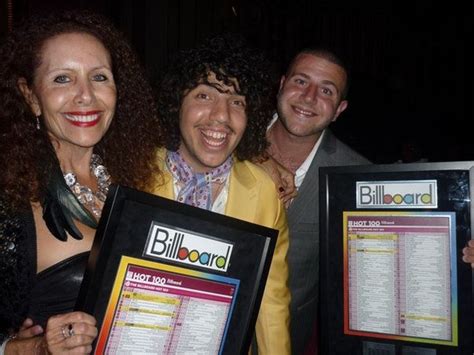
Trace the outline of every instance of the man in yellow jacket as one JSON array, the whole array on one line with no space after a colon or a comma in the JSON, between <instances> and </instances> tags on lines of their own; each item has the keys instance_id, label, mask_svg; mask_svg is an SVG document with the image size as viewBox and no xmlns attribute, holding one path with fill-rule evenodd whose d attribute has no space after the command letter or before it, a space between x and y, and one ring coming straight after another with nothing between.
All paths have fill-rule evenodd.
<instances>
[{"instance_id":1,"label":"man in yellow jacket","mask_svg":"<svg viewBox=\"0 0 474 355\"><path fill-rule=\"evenodd\" d=\"M286 259L288 247L288 229L285 210L270 177L250 160L262 155L266 147L265 132L272 111L274 94L269 77L266 73L268 67L263 57L234 38L222 37L209 40L197 48L181 52L167 72L160 85L158 96L161 129L164 135L165 146L157 152L157 162L164 173L158 178L153 190L155 194L212 211L280 230L256 325L256 335L259 354L290 354L289 323L289 310L290 294L287 286L288 270Z\"/></svg>"}]
</instances>

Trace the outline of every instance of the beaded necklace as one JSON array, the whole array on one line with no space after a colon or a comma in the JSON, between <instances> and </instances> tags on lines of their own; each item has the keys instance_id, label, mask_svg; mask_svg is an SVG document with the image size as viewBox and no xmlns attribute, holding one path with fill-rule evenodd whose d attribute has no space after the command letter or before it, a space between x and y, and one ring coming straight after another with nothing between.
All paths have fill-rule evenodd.
<instances>
[{"instance_id":1,"label":"beaded necklace","mask_svg":"<svg viewBox=\"0 0 474 355\"><path fill-rule=\"evenodd\" d=\"M76 174L70 172L63 174L66 183L82 205L87 209L92 212L95 217L99 219L101 215L103 205L105 201L111 182L110 176L100 157L96 154L92 154L90 165L90 170L97 180L98 189L95 193L88 187L80 184L77 180Z\"/></svg>"}]
</instances>

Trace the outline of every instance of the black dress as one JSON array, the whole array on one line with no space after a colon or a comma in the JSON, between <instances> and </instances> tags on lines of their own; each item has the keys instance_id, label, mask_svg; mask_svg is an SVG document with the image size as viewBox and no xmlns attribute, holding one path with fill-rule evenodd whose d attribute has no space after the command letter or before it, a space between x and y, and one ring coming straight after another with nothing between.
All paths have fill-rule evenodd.
<instances>
[{"instance_id":1,"label":"black dress","mask_svg":"<svg viewBox=\"0 0 474 355\"><path fill-rule=\"evenodd\" d=\"M36 274L37 257L36 253L37 245L33 215L31 210L19 215L12 215L0 198L0 344L10 331L16 331L26 317L32 318L36 324L45 325L47 320L51 315L69 312L73 310L87 262L88 252L78 254L60 262Z\"/></svg>"},{"instance_id":2,"label":"black dress","mask_svg":"<svg viewBox=\"0 0 474 355\"><path fill-rule=\"evenodd\" d=\"M31 297L29 307L28 316L33 319L34 323L44 326L49 317L56 314L66 313L72 311L74 307L87 263L89 252L85 252L73 256L62 261L44 270L37 274L35 285L31 292Z\"/></svg>"}]
</instances>

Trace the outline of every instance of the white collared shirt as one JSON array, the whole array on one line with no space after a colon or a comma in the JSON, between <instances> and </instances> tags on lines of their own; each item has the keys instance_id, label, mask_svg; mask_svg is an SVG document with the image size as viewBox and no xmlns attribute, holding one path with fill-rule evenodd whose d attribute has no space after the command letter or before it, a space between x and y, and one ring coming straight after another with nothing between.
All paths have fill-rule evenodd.
<instances>
[{"instance_id":1,"label":"white collared shirt","mask_svg":"<svg viewBox=\"0 0 474 355\"><path fill-rule=\"evenodd\" d=\"M308 170L315 156L320 145L325 132L324 130L322 133L309 154L305 160L297 170L296 169L295 176L295 185L298 190L302 184Z\"/></svg>"},{"instance_id":2,"label":"white collared shirt","mask_svg":"<svg viewBox=\"0 0 474 355\"><path fill-rule=\"evenodd\" d=\"M302 184L308 170L315 156L323 138L325 131L324 130L315 144L311 151L308 155L305 160L297 170L296 170L294 179L296 188L299 189ZM267 128L267 132L271 128L278 118L278 114L276 112Z\"/></svg>"}]
</instances>

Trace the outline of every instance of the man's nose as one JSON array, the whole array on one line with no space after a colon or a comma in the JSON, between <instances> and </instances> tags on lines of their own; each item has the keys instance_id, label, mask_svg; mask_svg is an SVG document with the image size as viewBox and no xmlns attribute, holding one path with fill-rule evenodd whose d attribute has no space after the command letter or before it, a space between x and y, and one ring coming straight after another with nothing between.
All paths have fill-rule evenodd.
<instances>
[{"instance_id":1,"label":"man's nose","mask_svg":"<svg viewBox=\"0 0 474 355\"><path fill-rule=\"evenodd\" d=\"M228 121L230 116L229 111L229 106L226 99L220 98L215 103L211 112L210 117L211 120L216 121L220 123L224 123Z\"/></svg>"},{"instance_id":2,"label":"man's nose","mask_svg":"<svg viewBox=\"0 0 474 355\"><path fill-rule=\"evenodd\" d=\"M317 98L318 88L316 85L310 85L303 91L302 96L305 102L311 102L316 101Z\"/></svg>"}]
</instances>

